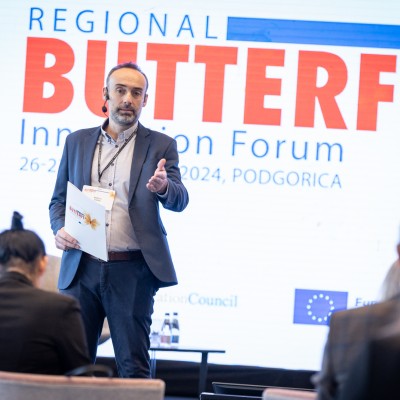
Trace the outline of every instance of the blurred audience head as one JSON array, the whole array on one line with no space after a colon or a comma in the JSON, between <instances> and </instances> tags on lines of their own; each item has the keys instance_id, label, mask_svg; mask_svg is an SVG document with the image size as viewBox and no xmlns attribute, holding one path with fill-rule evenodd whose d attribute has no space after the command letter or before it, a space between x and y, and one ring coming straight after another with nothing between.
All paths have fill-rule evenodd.
<instances>
[{"instance_id":1,"label":"blurred audience head","mask_svg":"<svg viewBox=\"0 0 400 400\"><path fill-rule=\"evenodd\" d=\"M38 277L43 273L47 263L47 259L46 255L45 246L41 238L33 231L24 229L22 221L23 217L18 212L14 212L12 218L11 229L0 232L0 264L1 272L12 271L19 272L31 279L35 283Z\"/></svg>"},{"instance_id":2,"label":"blurred audience head","mask_svg":"<svg viewBox=\"0 0 400 400\"><path fill-rule=\"evenodd\" d=\"M390 299L400 294L400 261L396 260L392 265L386 275L381 287L381 296L383 301Z\"/></svg>"},{"instance_id":3,"label":"blurred audience head","mask_svg":"<svg viewBox=\"0 0 400 400\"><path fill-rule=\"evenodd\" d=\"M397 251L398 257L396 261L392 265L386 275L381 287L381 294L382 300L387 300L392 298L400 294L400 241L397 246Z\"/></svg>"}]
</instances>

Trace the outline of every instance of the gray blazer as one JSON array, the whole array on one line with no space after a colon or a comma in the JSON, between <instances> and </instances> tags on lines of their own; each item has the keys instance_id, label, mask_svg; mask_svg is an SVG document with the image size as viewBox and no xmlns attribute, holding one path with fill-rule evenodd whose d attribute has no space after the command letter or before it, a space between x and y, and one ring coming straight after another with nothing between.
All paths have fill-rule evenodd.
<instances>
[{"instance_id":1,"label":"gray blazer","mask_svg":"<svg viewBox=\"0 0 400 400\"><path fill-rule=\"evenodd\" d=\"M337 312L332 315L330 323L330 328L323 356L321 371L313 379L317 389L319 400L329 400L337 398L341 392L353 363L358 357L368 341L379 336L384 332L384 328L388 327L397 321L400 316L400 295L390 300L363 307Z\"/></svg>"},{"instance_id":2,"label":"gray blazer","mask_svg":"<svg viewBox=\"0 0 400 400\"><path fill-rule=\"evenodd\" d=\"M167 234L160 217L159 210L159 202L166 209L179 212L185 209L189 200L187 191L181 180L180 170L178 166L179 160L176 141L167 135L145 128L139 122L130 177L129 202L129 213L132 225L144 257L151 271L160 282L160 286L169 286L177 284L177 279L166 237ZM67 185L68 180L82 191L83 185L91 185L91 172L93 157L97 141L101 131L100 126L76 131L67 136L52 198L49 206L51 226L54 234L65 225L65 212ZM80 250L63 251L58 285L59 289L66 289L71 283L76 273L82 253ZM156 169L158 161L163 158L167 159L166 167L169 184L167 197L164 199L146 189L146 184Z\"/></svg>"}]
</instances>

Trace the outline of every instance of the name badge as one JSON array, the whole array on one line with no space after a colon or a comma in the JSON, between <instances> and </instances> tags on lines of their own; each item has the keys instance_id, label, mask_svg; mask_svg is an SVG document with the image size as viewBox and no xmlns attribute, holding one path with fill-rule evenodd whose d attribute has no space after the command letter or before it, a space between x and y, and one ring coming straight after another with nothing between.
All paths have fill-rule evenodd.
<instances>
[{"instance_id":1,"label":"name badge","mask_svg":"<svg viewBox=\"0 0 400 400\"><path fill-rule=\"evenodd\" d=\"M99 203L104 206L107 211L111 211L115 197L115 191L99 187L84 185L82 191L83 193L93 200Z\"/></svg>"}]
</instances>

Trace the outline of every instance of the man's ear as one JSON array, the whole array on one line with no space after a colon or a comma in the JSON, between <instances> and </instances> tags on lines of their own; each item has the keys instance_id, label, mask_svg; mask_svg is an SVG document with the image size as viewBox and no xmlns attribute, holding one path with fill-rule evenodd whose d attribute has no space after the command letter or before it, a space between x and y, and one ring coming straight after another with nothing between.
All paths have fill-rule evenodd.
<instances>
[{"instance_id":1,"label":"man's ear","mask_svg":"<svg viewBox=\"0 0 400 400\"><path fill-rule=\"evenodd\" d=\"M103 97L105 101L109 100L109 96L108 89L109 88L105 87L103 89Z\"/></svg>"},{"instance_id":2,"label":"man's ear","mask_svg":"<svg viewBox=\"0 0 400 400\"><path fill-rule=\"evenodd\" d=\"M142 105L144 108L146 106L148 98L148 94L146 93L144 97L144 99Z\"/></svg>"}]
</instances>

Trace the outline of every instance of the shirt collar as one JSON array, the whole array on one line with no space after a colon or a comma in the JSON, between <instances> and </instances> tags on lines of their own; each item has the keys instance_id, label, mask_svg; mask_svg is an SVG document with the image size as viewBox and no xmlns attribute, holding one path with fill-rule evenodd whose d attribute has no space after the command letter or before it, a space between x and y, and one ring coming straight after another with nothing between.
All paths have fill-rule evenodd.
<instances>
[{"instance_id":1,"label":"shirt collar","mask_svg":"<svg viewBox=\"0 0 400 400\"><path fill-rule=\"evenodd\" d=\"M132 126L118 135L118 140L123 140L127 139L134 133L138 126L138 121L136 121L136 123ZM109 119L107 118L101 126L101 132L105 140L106 140L110 143L115 142L115 140L110 136L108 134L105 129L107 127L109 123Z\"/></svg>"}]
</instances>

